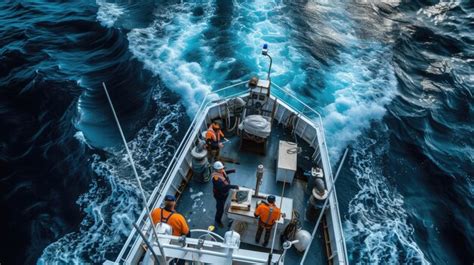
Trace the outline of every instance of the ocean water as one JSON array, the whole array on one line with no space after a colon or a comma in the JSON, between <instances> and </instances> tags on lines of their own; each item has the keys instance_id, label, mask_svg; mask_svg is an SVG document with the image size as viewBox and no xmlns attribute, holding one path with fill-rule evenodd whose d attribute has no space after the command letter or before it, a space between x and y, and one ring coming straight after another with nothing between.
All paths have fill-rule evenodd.
<instances>
[{"instance_id":1,"label":"ocean water","mask_svg":"<svg viewBox=\"0 0 474 265\"><path fill-rule=\"evenodd\" d=\"M350 262L356 264L472 264L474 260L474 48L473 5L471 1L353 1L349 0L289 1L176 1L129 0L117 1L41 1L4 1L0 3L0 169L1 241L0 264L98 263L115 258L140 212L140 197L101 85L106 82L116 107L147 194L164 172L198 105L206 94L228 84L249 79L253 74L265 75L267 60L259 54L262 43L268 43L273 60L272 82L292 91L322 114L332 162L335 166L345 148L351 149L337 184L341 213Z\"/></svg>"}]
</instances>

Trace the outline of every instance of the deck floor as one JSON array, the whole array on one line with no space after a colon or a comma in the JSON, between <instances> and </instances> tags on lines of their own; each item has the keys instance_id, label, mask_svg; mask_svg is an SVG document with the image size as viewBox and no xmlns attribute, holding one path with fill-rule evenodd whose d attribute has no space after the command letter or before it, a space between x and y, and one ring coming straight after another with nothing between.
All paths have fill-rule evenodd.
<instances>
[{"instance_id":1,"label":"deck floor","mask_svg":"<svg viewBox=\"0 0 474 265\"><path fill-rule=\"evenodd\" d=\"M265 168L263 182L260 189L262 193L281 195L284 183L276 182L276 159L279 140L285 140L295 142L295 137L280 126L274 125L272 129L272 133L267 145L267 151L265 156L250 152L239 150L240 138L235 135L225 135L230 141L226 143L224 148L221 152L221 156L239 162L237 163L226 163L227 169L236 169L236 173L229 175L232 184L251 188L255 187L256 177L256 169L259 164L263 164ZM179 199L177 209L181 213L186 217L191 229L205 229L214 224L215 205L216 204L212 194L212 182L205 183L201 183L191 180L183 193ZM311 233L315 224L305 220L305 209L310 196L305 192L306 186L306 181L295 178L292 184L285 184L284 197L292 198L294 202L294 210L299 213L299 219L303 228ZM313 243L307 260L307 264L327 264L327 260L321 232L319 233ZM298 146L304 149L298 156L298 167L309 169L312 165L310 158L314 150L300 138L297 138ZM302 255L298 253L293 247L288 251L286 259L286 264L295 264L301 259ZM265 248L243 243L240 248L255 250L265 251ZM228 228L217 228L215 232L222 236Z\"/></svg>"}]
</instances>

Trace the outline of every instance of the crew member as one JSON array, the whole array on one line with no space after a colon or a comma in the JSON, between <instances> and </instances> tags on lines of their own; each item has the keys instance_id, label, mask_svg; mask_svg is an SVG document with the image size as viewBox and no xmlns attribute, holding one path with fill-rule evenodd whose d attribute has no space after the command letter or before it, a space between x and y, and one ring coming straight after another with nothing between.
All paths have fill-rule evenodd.
<instances>
[{"instance_id":1,"label":"crew member","mask_svg":"<svg viewBox=\"0 0 474 265\"><path fill-rule=\"evenodd\" d=\"M216 201L216 205L215 224L220 227L224 226L221 219L224 211L225 202L226 202L230 189L239 189L238 185L231 185L230 180L226 174L235 173L235 170L228 170L226 171L224 166L221 161L216 161L213 165L214 170L216 170L212 173L213 189L213 194Z\"/></svg>"},{"instance_id":2,"label":"crew member","mask_svg":"<svg viewBox=\"0 0 474 265\"><path fill-rule=\"evenodd\" d=\"M212 160L217 160L219 158L220 150L223 146L221 139L224 139L224 133L222 132L220 124L216 121L214 121L210 126L206 133L206 141L207 147L211 156Z\"/></svg>"},{"instance_id":3,"label":"crew member","mask_svg":"<svg viewBox=\"0 0 474 265\"><path fill-rule=\"evenodd\" d=\"M179 214L175 210L176 199L174 195L166 195L164 200L165 202L163 208L157 208L153 210L151 214L154 225L160 222L162 223L166 223L171 226L172 230L172 235L176 236L180 236L185 235L189 237L190 235L190 230L188 225L183 215Z\"/></svg>"},{"instance_id":4,"label":"crew member","mask_svg":"<svg viewBox=\"0 0 474 265\"><path fill-rule=\"evenodd\" d=\"M279 220L281 215L281 211L275 204L275 199L276 199L274 195L269 195L267 198L267 202L263 201L259 204L255 211L254 215L258 218L258 228L256 234L255 240L257 244L260 242L261 235L264 229L265 230L264 241L263 246L267 246L270 237L271 231L275 222Z\"/></svg>"}]
</instances>

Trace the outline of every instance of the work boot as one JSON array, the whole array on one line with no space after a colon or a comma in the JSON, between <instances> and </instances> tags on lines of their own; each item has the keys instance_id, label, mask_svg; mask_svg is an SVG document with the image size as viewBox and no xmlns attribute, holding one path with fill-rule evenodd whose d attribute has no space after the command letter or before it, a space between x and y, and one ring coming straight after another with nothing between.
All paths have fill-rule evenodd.
<instances>
[{"instance_id":1,"label":"work boot","mask_svg":"<svg viewBox=\"0 0 474 265\"><path fill-rule=\"evenodd\" d=\"M269 242L267 241L266 241L261 245L264 247L266 247L267 246Z\"/></svg>"}]
</instances>

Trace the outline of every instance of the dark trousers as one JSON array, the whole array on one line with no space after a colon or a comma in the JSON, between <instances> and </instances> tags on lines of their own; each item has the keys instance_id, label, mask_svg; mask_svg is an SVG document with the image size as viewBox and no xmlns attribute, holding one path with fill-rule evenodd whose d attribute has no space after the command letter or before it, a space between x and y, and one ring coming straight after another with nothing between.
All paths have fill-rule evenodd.
<instances>
[{"instance_id":1,"label":"dark trousers","mask_svg":"<svg viewBox=\"0 0 474 265\"><path fill-rule=\"evenodd\" d=\"M267 245L271 234L271 231L273 227L273 225L267 225L262 222L259 221L258 228L256 233L255 240L258 244L259 243L263 230L265 230L264 241L264 245Z\"/></svg>"},{"instance_id":2,"label":"dark trousers","mask_svg":"<svg viewBox=\"0 0 474 265\"><path fill-rule=\"evenodd\" d=\"M224 210L225 203L225 199L215 198L216 200L216 208L215 221L216 223L220 223L223 221L221 221Z\"/></svg>"},{"instance_id":3,"label":"dark trousers","mask_svg":"<svg viewBox=\"0 0 474 265\"><path fill-rule=\"evenodd\" d=\"M208 151L208 158L210 161L212 163L219 160L220 150L220 148L215 149L211 148L209 148Z\"/></svg>"}]
</instances>

